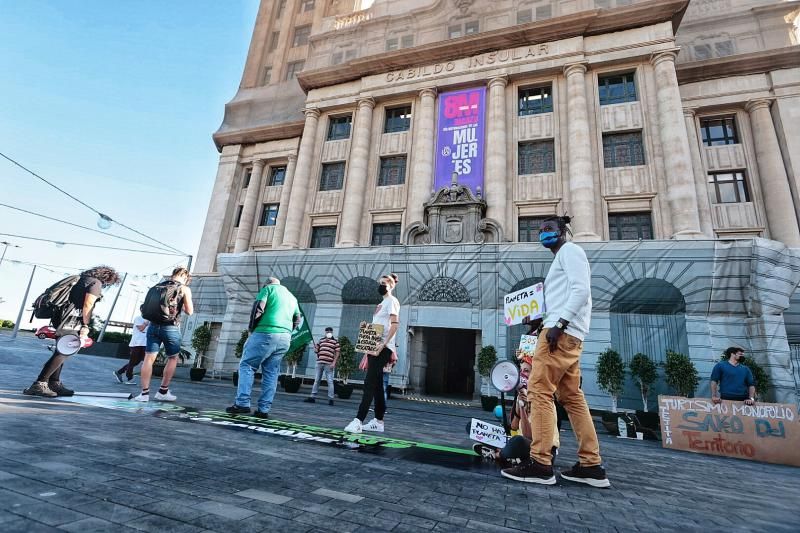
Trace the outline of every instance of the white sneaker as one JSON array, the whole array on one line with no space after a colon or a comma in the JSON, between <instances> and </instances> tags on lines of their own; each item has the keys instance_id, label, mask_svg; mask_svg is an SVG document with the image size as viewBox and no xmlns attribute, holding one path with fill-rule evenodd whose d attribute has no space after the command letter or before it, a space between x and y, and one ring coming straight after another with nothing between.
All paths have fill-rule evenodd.
<instances>
[{"instance_id":1,"label":"white sneaker","mask_svg":"<svg viewBox=\"0 0 800 533\"><path fill-rule=\"evenodd\" d=\"M360 420L355 417L344 429L344 431L352 433L362 433L362 424Z\"/></svg>"},{"instance_id":2,"label":"white sneaker","mask_svg":"<svg viewBox=\"0 0 800 533\"><path fill-rule=\"evenodd\" d=\"M137 385L137 382L133 379L129 380L127 380L123 382L125 385Z\"/></svg>"},{"instance_id":3,"label":"white sneaker","mask_svg":"<svg viewBox=\"0 0 800 533\"><path fill-rule=\"evenodd\" d=\"M132 398L133 401L144 402L149 402L150 397L149 394L145 395L140 393L140 394Z\"/></svg>"},{"instance_id":4,"label":"white sneaker","mask_svg":"<svg viewBox=\"0 0 800 533\"><path fill-rule=\"evenodd\" d=\"M155 398L156 401L163 401L172 402L176 401L176 396L172 395L168 390L166 394L156 393Z\"/></svg>"},{"instance_id":5,"label":"white sneaker","mask_svg":"<svg viewBox=\"0 0 800 533\"><path fill-rule=\"evenodd\" d=\"M384 432L384 422L373 418L370 422L362 426L363 431Z\"/></svg>"}]
</instances>

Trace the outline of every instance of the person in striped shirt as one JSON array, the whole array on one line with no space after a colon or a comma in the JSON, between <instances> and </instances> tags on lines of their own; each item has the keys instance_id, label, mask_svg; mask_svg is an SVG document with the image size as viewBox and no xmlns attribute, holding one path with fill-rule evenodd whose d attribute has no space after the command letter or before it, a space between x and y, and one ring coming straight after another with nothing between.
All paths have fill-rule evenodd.
<instances>
[{"instance_id":1,"label":"person in striped shirt","mask_svg":"<svg viewBox=\"0 0 800 533\"><path fill-rule=\"evenodd\" d=\"M328 405L334 405L334 377L335 369L340 353L340 346L338 341L333 337L333 327L325 327L325 335L314 347L317 357L315 378L310 397L303 401L310 403L315 403L315 399L319 388L320 383L324 375L328 385Z\"/></svg>"}]
</instances>

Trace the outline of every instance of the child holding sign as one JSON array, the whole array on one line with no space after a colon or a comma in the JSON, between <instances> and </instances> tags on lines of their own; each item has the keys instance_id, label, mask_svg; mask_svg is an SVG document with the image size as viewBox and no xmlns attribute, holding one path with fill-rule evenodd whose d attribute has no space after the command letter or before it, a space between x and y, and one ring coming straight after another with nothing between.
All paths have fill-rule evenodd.
<instances>
[{"instance_id":1,"label":"child holding sign","mask_svg":"<svg viewBox=\"0 0 800 533\"><path fill-rule=\"evenodd\" d=\"M367 374L364 384L364 391L357 415L343 430L353 433L360 433L364 431L384 432L385 401L383 386L383 369L386 365L397 361L395 338L399 323L400 304L392 293L399 279L395 273L382 276L379 280L378 291L383 299L377 308L373 317L373 325L382 327L369 329L382 331L382 337L373 351L364 351L364 355L358 367L362 370L366 370ZM363 424L374 398L375 417L369 423ZM362 343L357 341L357 351Z\"/></svg>"}]
</instances>

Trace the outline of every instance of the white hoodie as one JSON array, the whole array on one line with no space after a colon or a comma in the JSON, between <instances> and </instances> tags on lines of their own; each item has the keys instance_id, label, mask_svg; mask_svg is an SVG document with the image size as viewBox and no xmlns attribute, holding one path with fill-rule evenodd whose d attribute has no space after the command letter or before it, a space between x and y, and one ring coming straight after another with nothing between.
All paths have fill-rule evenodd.
<instances>
[{"instance_id":1,"label":"white hoodie","mask_svg":"<svg viewBox=\"0 0 800 533\"><path fill-rule=\"evenodd\" d=\"M585 252L582 248L571 242L566 242L558 251L544 281L544 295L546 315L542 325L546 328L553 328L560 318L570 322L566 329L567 333L581 340L588 334L591 316L592 303L591 296L591 272Z\"/></svg>"}]
</instances>

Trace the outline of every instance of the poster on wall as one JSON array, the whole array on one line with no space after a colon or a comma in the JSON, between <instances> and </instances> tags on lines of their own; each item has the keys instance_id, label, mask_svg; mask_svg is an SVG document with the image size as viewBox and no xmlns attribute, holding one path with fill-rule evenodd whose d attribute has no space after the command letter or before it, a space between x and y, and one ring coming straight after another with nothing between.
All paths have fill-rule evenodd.
<instances>
[{"instance_id":1,"label":"poster on wall","mask_svg":"<svg viewBox=\"0 0 800 533\"><path fill-rule=\"evenodd\" d=\"M798 423L796 406L791 404L757 403L751 407L742 402L722 400L720 404L714 404L710 398L689 398L666 396L659 396L659 409L663 447L699 453L789 465L800 466L800 423Z\"/></svg>"},{"instance_id":2,"label":"poster on wall","mask_svg":"<svg viewBox=\"0 0 800 533\"><path fill-rule=\"evenodd\" d=\"M478 186L483 190L485 149L484 144L486 87L479 87L470 89L446 92L439 95L439 106L437 136L437 147L434 185L436 190L449 186L454 172L458 175L459 184L469 187L474 194Z\"/></svg>"}]
</instances>

